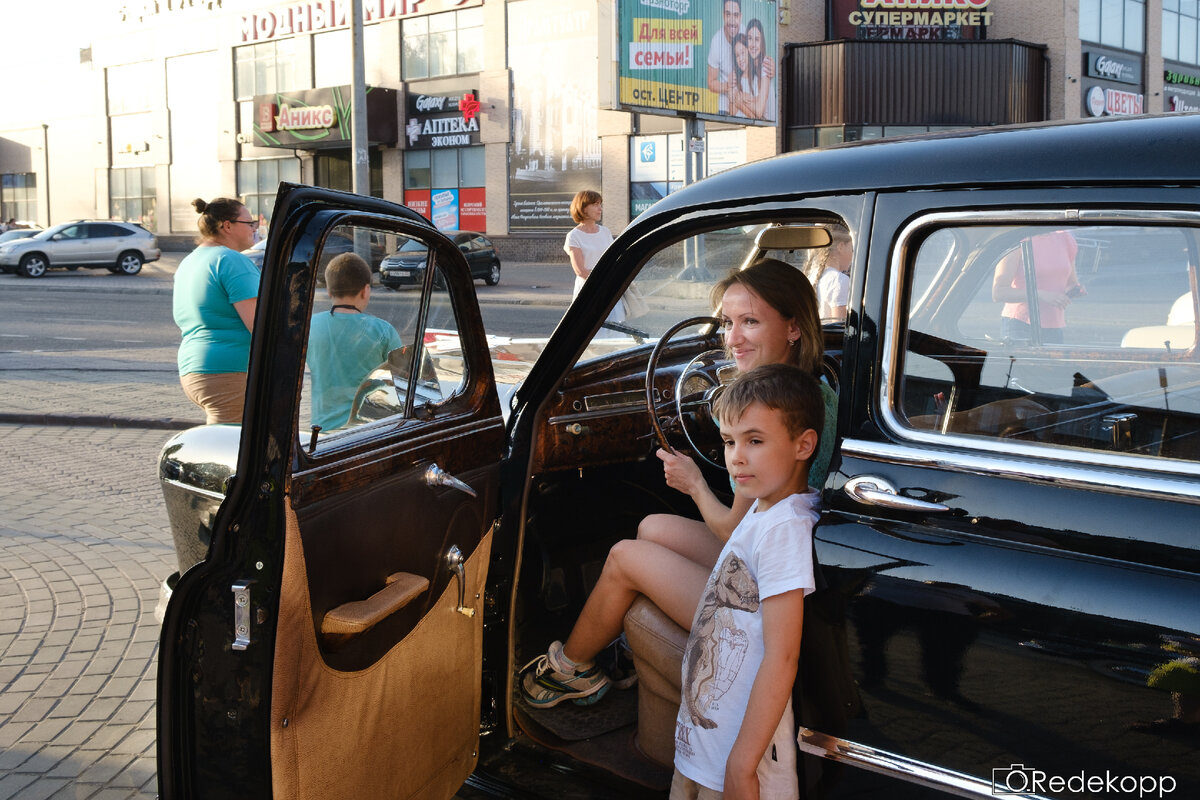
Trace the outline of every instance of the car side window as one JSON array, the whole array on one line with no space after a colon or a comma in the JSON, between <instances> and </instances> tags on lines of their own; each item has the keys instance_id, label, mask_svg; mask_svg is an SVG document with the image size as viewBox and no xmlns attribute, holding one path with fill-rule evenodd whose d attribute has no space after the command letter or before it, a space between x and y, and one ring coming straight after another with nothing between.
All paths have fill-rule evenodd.
<instances>
[{"instance_id":1,"label":"car side window","mask_svg":"<svg viewBox=\"0 0 1200 800\"><path fill-rule=\"evenodd\" d=\"M402 234L341 225L329 233L317 261L320 265L317 294L309 332L299 425L300 436L308 437L313 426L320 426L317 450L335 445L350 433L386 421L427 418L437 413L438 406L461 390L465 380L459 351L457 319L436 253L425 250L426 261L436 271L423 327L421 318L422 296L421 286L391 291L378 284L379 261L389 252L418 247L418 242Z\"/></svg>"},{"instance_id":2,"label":"car side window","mask_svg":"<svg viewBox=\"0 0 1200 800\"><path fill-rule=\"evenodd\" d=\"M1200 461L1200 358L1198 352L1196 272L1200 257L1200 228L1180 225L1058 224L932 226L914 231L905 289L895 295L900 318L909 320L894 349L900 361L893 411L900 425L917 438L963 436L964 443L993 448L998 441L1035 445L1049 454L1100 452L1183 461Z\"/></svg>"},{"instance_id":3,"label":"car side window","mask_svg":"<svg viewBox=\"0 0 1200 800\"><path fill-rule=\"evenodd\" d=\"M74 240L88 238L88 230L89 226L85 225L72 225L63 229L58 235L60 238Z\"/></svg>"}]
</instances>

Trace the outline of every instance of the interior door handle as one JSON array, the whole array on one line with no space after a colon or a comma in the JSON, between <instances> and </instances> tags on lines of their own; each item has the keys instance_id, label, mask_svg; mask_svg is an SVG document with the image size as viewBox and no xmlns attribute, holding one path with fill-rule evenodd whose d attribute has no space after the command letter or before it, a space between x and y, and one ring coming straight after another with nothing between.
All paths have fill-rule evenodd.
<instances>
[{"instance_id":1,"label":"interior door handle","mask_svg":"<svg viewBox=\"0 0 1200 800\"><path fill-rule=\"evenodd\" d=\"M446 565L456 577L458 588L458 603L455 610L464 616L471 617L475 616L475 608L466 606L465 601L466 580L463 554L456 544L451 546L446 555Z\"/></svg>"},{"instance_id":2,"label":"interior door handle","mask_svg":"<svg viewBox=\"0 0 1200 800\"><path fill-rule=\"evenodd\" d=\"M424 474L425 483L430 486L447 486L461 491L472 497L477 497L477 493L469 485L440 468L436 463L432 463L427 468Z\"/></svg>"},{"instance_id":3,"label":"interior door handle","mask_svg":"<svg viewBox=\"0 0 1200 800\"><path fill-rule=\"evenodd\" d=\"M902 511L946 512L950 510L948 506L940 504L907 497L899 494L889 482L877 476L865 475L852 478L844 486L844 492L856 501L867 504Z\"/></svg>"}]
</instances>

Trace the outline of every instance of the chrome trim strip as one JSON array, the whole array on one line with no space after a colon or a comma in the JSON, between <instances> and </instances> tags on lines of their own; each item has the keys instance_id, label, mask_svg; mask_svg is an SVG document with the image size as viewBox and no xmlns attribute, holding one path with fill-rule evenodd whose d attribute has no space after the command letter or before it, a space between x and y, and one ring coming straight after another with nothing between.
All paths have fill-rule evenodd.
<instances>
[{"instance_id":1,"label":"chrome trim strip","mask_svg":"<svg viewBox=\"0 0 1200 800\"><path fill-rule=\"evenodd\" d=\"M1082 476L1077 467L1098 470L1120 469L1123 482L1151 487L1144 490L1179 495L1190 500L1197 499L1200 487L1166 481L1166 488L1152 488L1164 483L1152 477L1136 475L1147 470L1194 479L1200 478L1200 464L1149 456L1135 456L1116 452L1075 450L1019 442L915 430L907 426L894 409L893 400L899 393L899 375L907 314L893 313L886 323L884 349L880 372L879 412L886 427L907 441L944 448L952 446L992 456L1036 458L1042 463L1051 458L1068 464L1062 468L1074 476ZM949 223L1019 225L1064 222L1095 224L1107 222L1173 222L1200 226L1200 212L1178 211L1043 209L949 212L929 214L912 221L901 230L890 260L886 308L896 310L902 296L902 284L911 239L920 230ZM1036 479L1061 472L1057 466L1040 464L1024 476ZM1080 481L1081 485L1120 488L1093 478ZM969 462L972 458L964 454L960 460Z\"/></svg>"},{"instance_id":2,"label":"chrome trim strip","mask_svg":"<svg viewBox=\"0 0 1200 800\"><path fill-rule=\"evenodd\" d=\"M997 793L992 782L909 758L896 754L801 727L798 738L799 749L804 753L844 763L911 783L935 789L942 792L976 800L993 799ZM1031 800L1046 800L1042 796L1004 791L1003 796Z\"/></svg>"},{"instance_id":3,"label":"chrome trim strip","mask_svg":"<svg viewBox=\"0 0 1200 800\"><path fill-rule=\"evenodd\" d=\"M597 395L588 395L583 398L584 407L586 411L604 411L635 406L645 409L645 392L641 390L630 390Z\"/></svg>"},{"instance_id":4,"label":"chrome trim strip","mask_svg":"<svg viewBox=\"0 0 1200 800\"><path fill-rule=\"evenodd\" d=\"M981 475L993 475L1092 490L1102 489L1108 492L1136 495L1149 494L1166 495L1182 501L1200 503L1200 484L1196 470L1189 474L1190 481L1122 469L1114 458L1111 464L1085 464L1055 463L1046 460L1044 449L1036 454L1044 457L1036 461L1019 460L1013 453L969 452L904 444L872 442L863 440L845 439L840 446L841 453L846 456L905 466L930 466L952 472ZM961 442L964 437L946 437L946 444Z\"/></svg>"}]
</instances>

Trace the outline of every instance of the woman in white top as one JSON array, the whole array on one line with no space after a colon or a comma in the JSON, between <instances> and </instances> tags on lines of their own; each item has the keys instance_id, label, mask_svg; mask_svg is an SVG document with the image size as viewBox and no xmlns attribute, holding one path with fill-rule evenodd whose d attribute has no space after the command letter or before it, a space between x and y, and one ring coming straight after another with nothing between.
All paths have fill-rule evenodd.
<instances>
[{"instance_id":1,"label":"woman in white top","mask_svg":"<svg viewBox=\"0 0 1200 800\"><path fill-rule=\"evenodd\" d=\"M573 199L570 208L571 217L579 224L568 232L564 246L575 274L573 297L577 296L603 253L613 241L612 233L604 226L599 224L603 214L602 199L600 193L590 190L580 190ZM609 315L606 321L619 323L624 321L625 317L622 303L618 302Z\"/></svg>"},{"instance_id":2,"label":"woman in white top","mask_svg":"<svg viewBox=\"0 0 1200 800\"><path fill-rule=\"evenodd\" d=\"M837 228L831 231L832 243L819 257L819 262L814 274L809 275L818 296L819 314L822 323L831 322L844 322L850 290L850 270L853 258L853 244L848 232Z\"/></svg>"}]
</instances>

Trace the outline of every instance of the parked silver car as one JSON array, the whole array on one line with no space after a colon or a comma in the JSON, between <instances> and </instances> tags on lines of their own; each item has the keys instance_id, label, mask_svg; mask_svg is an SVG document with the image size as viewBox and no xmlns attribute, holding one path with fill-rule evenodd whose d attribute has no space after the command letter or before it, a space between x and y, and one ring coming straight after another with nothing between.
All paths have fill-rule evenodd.
<instances>
[{"instance_id":1,"label":"parked silver car","mask_svg":"<svg viewBox=\"0 0 1200 800\"><path fill-rule=\"evenodd\" d=\"M0 243L0 270L33 278L42 276L49 268L103 267L114 273L134 275L141 271L143 263L158 260L161 254L156 237L137 223L112 221L90 221L81 220L53 226L30 237Z\"/></svg>"}]
</instances>

